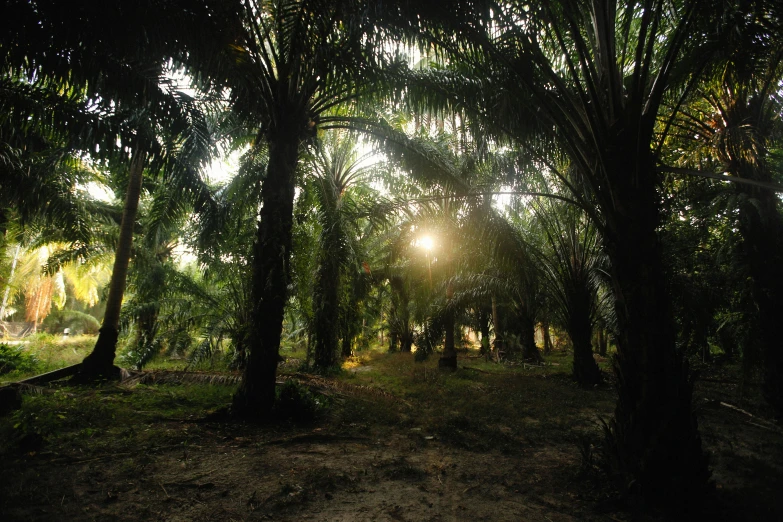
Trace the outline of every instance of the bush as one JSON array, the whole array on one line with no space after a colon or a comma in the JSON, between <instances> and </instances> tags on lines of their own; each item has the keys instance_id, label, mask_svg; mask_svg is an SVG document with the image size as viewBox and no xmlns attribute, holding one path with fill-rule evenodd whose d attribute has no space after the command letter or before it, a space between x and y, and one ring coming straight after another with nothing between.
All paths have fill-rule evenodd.
<instances>
[{"instance_id":1,"label":"bush","mask_svg":"<svg viewBox=\"0 0 783 522\"><path fill-rule=\"evenodd\" d=\"M293 380L289 379L277 390L277 398L275 406L278 415L282 418L289 418L298 421L309 421L314 419L321 411L325 410L327 406L325 397L311 392L308 388Z\"/></svg>"},{"instance_id":2,"label":"bush","mask_svg":"<svg viewBox=\"0 0 783 522\"><path fill-rule=\"evenodd\" d=\"M54 310L44 321L42 326L49 332L53 334L62 334L65 328L69 328L72 335L85 334L96 335L100 327L100 322L93 316L89 314L74 310Z\"/></svg>"},{"instance_id":3,"label":"bush","mask_svg":"<svg viewBox=\"0 0 783 522\"><path fill-rule=\"evenodd\" d=\"M4 343L0 343L0 375L4 375L14 371L21 372L34 372L40 365L38 359L32 354L28 353L20 346L14 347Z\"/></svg>"}]
</instances>

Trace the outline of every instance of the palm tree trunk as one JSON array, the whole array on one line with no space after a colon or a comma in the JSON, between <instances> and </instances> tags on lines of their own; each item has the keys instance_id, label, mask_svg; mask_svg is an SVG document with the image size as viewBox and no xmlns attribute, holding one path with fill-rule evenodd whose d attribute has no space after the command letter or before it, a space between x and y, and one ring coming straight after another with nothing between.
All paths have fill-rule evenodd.
<instances>
[{"instance_id":1,"label":"palm tree trunk","mask_svg":"<svg viewBox=\"0 0 783 522\"><path fill-rule=\"evenodd\" d=\"M489 314L485 308L481 307L478 314L479 316L480 331L481 337L481 347L480 352L485 358L489 357L491 349L490 346L490 331Z\"/></svg>"},{"instance_id":2,"label":"palm tree trunk","mask_svg":"<svg viewBox=\"0 0 783 522\"><path fill-rule=\"evenodd\" d=\"M326 240L322 243L321 261L318 271L314 298L315 318L315 346L314 365L317 369L324 370L335 367L337 363L337 358L339 314L339 260L335 258L334 252L328 251L330 241Z\"/></svg>"},{"instance_id":3,"label":"palm tree trunk","mask_svg":"<svg viewBox=\"0 0 783 522\"><path fill-rule=\"evenodd\" d=\"M400 353L411 353L413 344L413 334L410 328L410 323L407 319L402 323L403 325L402 331L400 339Z\"/></svg>"},{"instance_id":4,"label":"palm tree trunk","mask_svg":"<svg viewBox=\"0 0 783 522\"><path fill-rule=\"evenodd\" d=\"M608 343L608 337L605 332L604 328L599 325L597 333L598 354L602 357L606 357L607 353Z\"/></svg>"},{"instance_id":5,"label":"palm tree trunk","mask_svg":"<svg viewBox=\"0 0 783 522\"><path fill-rule=\"evenodd\" d=\"M660 247L657 235L658 209L652 162L637 162L637 146L623 146L614 151L615 166L609 173L613 190L613 203L602 205L607 221L605 245L610 262L618 328L616 340L618 352L614 368L617 379L618 400L607 438L615 470L633 477L635 490L654 505L680 508L694 499L702 498L710 475L692 408L693 385L686 362L676 350L674 325L665 280ZM636 172L628 165L636 165Z\"/></svg>"},{"instance_id":6,"label":"palm tree trunk","mask_svg":"<svg viewBox=\"0 0 783 522\"><path fill-rule=\"evenodd\" d=\"M446 312L445 323L445 333L444 350L438 362L438 366L442 369L455 370L457 367L457 355L455 347L455 341L454 330L455 326L454 315L452 311Z\"/></svg>"},{"instance_id":7,"label":"palm tree trunk","mask_svg":"<svg viewBox=\"0 0 783 522\"><path fill-rule=\"evenodd\" d=\"M491 310L494 336L492 348L494 356L496 362L500 363L501 352L504 348L503 343L503 335L501 332L496 300L494 296L491 297Z\"/></svg>"},{"instance_id":8,"label":"palm tree trunk","mask_svg":"<svg viewBox=\"0 0 783 522\"><path fill-rule=\"evenodd\" d=\"M390 334L390 351L396 350L398 340L400 344L399 349L401 353L410 353L412 349L413 340L410 328L410 313L408 299L408 293L406 289L405 281L399 276L393 276L389 278L391 290L391 310L389 322Z\"/></svg>"},{"instance_id":9,"label":"palm tree trunk","mask_svg":"<svg viewBox=\"0 0 783 522\"><path fill-rule=\"evenodd\" d=\"M21 249L21 244L18 244L15 250L8 282L4 291L3 299L0 308L0 320L4 320L6 316L6 310L11 287L11 280L13 279L18 261L19 256Z\"/></svg>"},{"instance_id":10,"label":"palm tree trunk","mask_svg":"<svg viewBox=\"0 0 783 522\"><path fill-rule=\"evenodd\" d=\"M591 296L589 294L581 295L580 304L574 303L569 317L568 328L568 333L573 345L574 354L573 359L573 377L581 388L591 388L600 382L601 378L600 371L593 357L591 344L592 328L589 313ZM574 300L580 298L574 295Z\"/></svg>"},{"instance_id":11,"label":"palm tree trunk","mask_svg":"<svg viewBox=\"0 0 783 522\"><path fill-rule=\"evenodd\" d=\"M550 324L548 319L541 320L541 328L543 340L544 349L543 350L544 355L549 355L552 351L552 342L550 334Z\"/></svg>"},{"instance_id":12,"label":"palm tree trunk","mask_svg":"<svg viewBox=\"0 0 783 522\"><path fill-rule=\"evenodd\" d=\"M541 363L543 359L535 343L535 322L532 316L529 308L525 305L520 305L518 314L520 342L522 349L522 356L524 360L535 362L536 364Z\"/></svg>"},{"instance_id":13,"label":"palm tree trunk","mask_svg":"<svg viewBox=\"0 0 783 522\"><path fill-rule=\"evenodd\" d=\"M445 333L444 350L437 364L441 369L456 370L457 366L457 355L455 347L455 339L454 333L455 325L454 312L450 307L450 303L453 297L453 288L450 282L447 289L447 310L445 320Z\"/></svg>"},{"instance_id":14,"label":"palm tree trunk","mask_svg":"<svg viewBox=\"0 0 783 522\"><path fill-rule=\"evenodd\" d=\"M104 317L94 349L82 362L77 380L88 381L103 378L119 378L119 370L114 364L120 315L132 249L133 233L141 191L146 153L137 150L131 161L128 186L120 228L120 233L109 288Z\"/></svg>"},{"instance_id":15,"label":"palm tree trunk","mask_svg":"<svg viewBox=\"0 0 783 522\"><path fill-rule=\"evenodd\" d=\"M278 133L275 140L270 140L267 174L263 182L261 197L262 204L254 248L252 264L252 324L250 328L248 361L243 374L243 380L233 399L233 413L240 416L262 417L270 413L275 403L275 385L284 312L288 294L287 289L292 236L295 171L298 160L299 139L297 133L283 134Z\"/></svg>"},{"instance_id":16,"label":"palm tree trunk","mask_svg":"<svg viewBox=\"0 0 783 522\"><path fill-rule=\"evenodd\" d=\"M354 337L347 332L343 338L342 337L341 344L341 354L343 358L348 358L353 355L352 346L352 337Z\"/></svg>"},{"instance_id":17,"label":"palm tree trunk","mask_svg":"<svg viewBox=\"0 0 783 522\"><path fill-rule=\"evenodd\" d=\"M742 239L742 252L746 260L751 278L752 295L757 306L759 315L759 329L764 367L762 389L766 401L775 409L778 416L783 418L783 329L780 322L783 317L783 277L780 272L780 267L783 262L783 223L777 208L776 195L771 191L741 187L737 189L745 193L745 197L739 207L739 229Z\"/></svg>"}]
</instances>

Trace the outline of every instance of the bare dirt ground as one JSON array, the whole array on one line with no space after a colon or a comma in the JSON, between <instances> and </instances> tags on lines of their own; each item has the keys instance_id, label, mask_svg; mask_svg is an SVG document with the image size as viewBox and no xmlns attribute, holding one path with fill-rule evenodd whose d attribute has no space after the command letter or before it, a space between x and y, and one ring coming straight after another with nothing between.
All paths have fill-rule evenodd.
<instances>
[{"instance_id":1,"label":"bare dirt ground","mask_svg":"<svg viewBox=\"0 0 783 522\"><path fill-rule=\"evenodd\" d=\"M280 421L262 426L228 422L187 411L187 398L171 386L110 387L98 392L67 392L79 409L86 401L97 406L74 423L42 438L28 437L3 454L0 509L1 520L156 520L179 521L251 520L384 521L477 521L668 520L612 500L610 482L585 460L591 444L600 438L596 415L611 415L614 393L610 387L586 391L574 387L564 375L494 373L466 370L445 377L431 370L428 376L412 365L392 364L411 393L399 393L393 382L366 370L336 381L313 379L311 385L329 386L335 399L329 413L308 424ZM723 383L702 383L696 397L704 446L711 452L715 491L702 511L687 515L688 520L783 520L783 437L779 426L753 410L736 411L737 389ZM182 406L173 412L153 409L156 395ZM75 411L63 406L55 416ZM489 405L503 402L503 408L493 411Z\"/></svg>"}]
</instances>

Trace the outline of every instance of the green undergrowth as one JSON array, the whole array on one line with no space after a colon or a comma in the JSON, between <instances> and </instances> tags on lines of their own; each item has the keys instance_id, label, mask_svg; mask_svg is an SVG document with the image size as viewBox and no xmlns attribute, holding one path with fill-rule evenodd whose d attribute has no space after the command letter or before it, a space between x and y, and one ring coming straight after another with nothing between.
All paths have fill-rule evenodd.
<instances>
[{"instance_id":1,"label":"green undergrowth","mask_svg":"<svg viewBox=\"0 0 783 522\"><path fill-rule=\"evenodd\" d=\"M224 372L237 370L232 365L233 356L228 349L227 342L224 348L215 352L208 357L202 357L194 361L190 356L179 354L173 356L169 353L159 353L143 366L144 370L194 371ZM280 352L281 360L279 367L282 371L298 368L302 365L306 357L305 351L295 347L281 346ZM124 367L133 367L131 358L118 355L116 363Z\"/></svg>"},{"instance_id":2,"label":"green undergrowth","mask_svg":"<svg viewBox=\"0 0 783 522\"><path fill-rule=\"evenodd\" d=\"M345 370L337 380L354 389L382 390L385 395L366 394L364 400L346 401L344 417L355 424L383 423L400 425L422 435L425 441L429 436L466 449L478 451L500 450L506 452L514 452L532 445L556 442L572 443L577 432L597 438L600 433L598 415L609 416L614 403L614 393L608 385L592 390L580 390L570 378L571 367L568 355L556 353L546 358L547 365L500 364L478 357L469 351L459 357L459 368L453 372L444 372L437 368L437 355L424 362L415 362L412 354L368 353L362 364Z\"/></svg>"},{"instance_id":3,"label":"green undergrowth","mask_svg":"<svg viewBox=\"0 0 783 522\"><path fill-rule=\"evenodd\" d=\"M0 343L0 375L15 374L23 374L37 369L40 364L39 360L35 355L25 350L23 346L16 346Z\"/></svg>"},{"instance_id":4,"label":"green undergrowth","mask_svg":"<svg viewBox=\"0 0 783 522\"><path fill-rule=\"evenodd\" d=\"M321 415L327 412L330 406L330 402L327 397L317 393L315 393L305 386L292 379L288 379L280 386L276 390L275 414L280 418L287 419L291 419L298 422L311 422Z\"/></svg>"},{"instance_id":5,"label":"green undergrowth","mask_svg":"<svg viewBox=\"0 0 783 522\"><path fill-rule=\"evenodd\" d=\"M0 372L0 382L12 382L81 362L92 349L97 337L90 335L82 335L70 337L65 337L61 335L39 334L27 337L22 343L5 345L12 351L17 353L26 363L8 372ZM4 357L0 352L0 361Z\"/></svg>"},{"instance_id":6,"label":"green undergrowth","mask_svg":"<svg viewBox=\"0 0 783 522\"><path fill-rule=\"evenodd\" d=\"M166 445L187 443L189 436L187 428L171 427L171 423L185 423L203 417L207 412L229 404L234 388L225 386L184 384L180 385L139 385L131 389L110 385L95 389L60 387L41 394L25 394L21 410L0 419L0 454L35 453L53 448L69 453L88 454L110 452L137 451L139 447L152 448Z\"/></svg>"},{"instance_id":7,"label":"green undergrowth","mask_svg":"<svg viewBox=\"0 0 783 522\"><path fill-rule=\"evenodd\" d=\"M379 434L391 427L402 430L423 445L434 439L464 449L482 452L497 450L512 453L540 444L573 442L576 433L596 437L600 432L598 416L610 417L615 395L608 385L592 390L581 390L571 381L568 357L557 353L547 358L547 365L539 367L486 361L473 352L461 353L458 371L446 372L437 369L437 354L425 362L415 362L412 354L395 354L367 351L352 359L340 374L313 382L288 380L278 388L277 419L295 423L317 423L324 428L364 436L375 429ZM15 454L46 451L47 446L71 453L132 452L139 449L186 443L196 435L183 426L231 403L234 386L187 383L140 385L130 388L110 384L96 389L57 387L25 395L22 409L0 420L0 452ZM296 375L296 365L281 368L280 381Z\"/></svg>"}]
</instances>

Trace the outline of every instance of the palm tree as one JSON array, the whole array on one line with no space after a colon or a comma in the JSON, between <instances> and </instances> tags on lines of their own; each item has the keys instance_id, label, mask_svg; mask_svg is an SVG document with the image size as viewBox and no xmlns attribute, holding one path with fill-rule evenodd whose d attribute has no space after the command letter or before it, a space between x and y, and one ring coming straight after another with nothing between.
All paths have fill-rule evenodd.
<instances>
[{"instance_id":1,"label":"palm tree","mask_svg":"<svg viewBox=\"0 0 783 522\"><path fill-rule=\"evenodd\" d=\"M412 224L416 230L433 230L436 244L437 268L428 267L430 286L445 298L433 300L434 309L429 311L430 327L424 337L431 341L435 331L445 333L444 351L438 365L447 368L457 367L454 335L456 318L463 310L476 305L487 307L498 296L505 300L492 308L502 313L493 313L497 347L505 339L508 349L521 348L522 357L538 362L542 359L534 342L534 331L541 293L536 268L520 234L493 206L491 197L504 172L515 169L519 157L516 151L490 151L491 144L457 131L451 136L442 132L434 137L421 132L411 137L392 127L382 127L377 123L368 127L374 138L384 145L387 154L429 195L410 198L417 211L412 213L405 226L400 226L402 242L421 241L420 237L409 237ZM517 194L559 196L533 191L529 187Z\"/></svg>"},{"instance_id":2,"label":"palm tree","mask_svg":"<svg viewBox=\"0 0 783 522\"><path fill-rule=\"evenodd\" d=\"M346 136L341 137L334 131L329 137L320 142L314 157L314 164L317 174L314 180L315 197L320 227L318 255L313 303L315 315L315 367L321 370L327 370L338 365L338 340L341 335L341 323L352 323L345 317L347 310L356 309L355 303L342 303L341 295L347 290L348 276L347 270L357 263L358 246L357 240L362 232L359 228L361 215L354 199L355 186L371 167L362 165L362 158L356 154L356 141ZM352 335L344 331L342 336L349 347Z\"/></svg>"},{"instance_id":3,"label":"palm tree","mask_svg":"<svg viewBox=\"0 0 783 522\"><path fill-rule=\"evenodd\" d=\"M457 107L498 136L514 141L554 174L600 229L608 259L616 304L618 354L616 368L619 398L608 436L615 470L630 474L641 495L653 503L680 506L703 496L709 475L692 409L692 384L687 366L675 346L675 333L656 229L659 222L657 183L660 135L670 130L665 121L658 127L663 102L668 96L675 107L679 98L689 94L719 42L710 35L707 22L715 11L705 2L662 0L616 2L609 0L565 0L557 2L466 2L467 7L448 16L433 17L428 4L418 6L427 41L442 48L455 67L440 71L408 72L407 97L416 96L408 103ZM577 185L558 169L553 154L564 153L583 177Z\"/></svg>"},{"instance_id":4,"label":"palm tree","mask_svg":"<svg viewBox=\"0 0 783 522\"><path fill-rule=\"evenodd\" d=\"M681 143L693 150L685 165L701 162L715 163L733 178L751 183L736 183L731 187L732 201L737 209L737 226L741 239L741 257L751 281L752 296L758 310L758 326L764 370L763 390L765 399L783 416L783 351L781 344L780 318L783 313L783 278L778 267L783 261L783 220L780 215L779 197L773 191L761 186L776 181L774 160L770 151L783 129L781 118L783 103L779 87L783 74L783 50L780 45L781 25L769 22L775 18L773 12L765 9L761 7L747 16L740 9L729 13L738 19L737 27L726 43L727 64L716 72L716 77L699 89L699 95L677 123L682 130Z\"/></svg>"},{"instance_id":5,"label":"palm tree","mask_svg":"<svg viewBox=\"0 0 783 522\"><path fill-rule=\"evenodd\" d=\"M234 48L236 69L231 77L231 105L247 129L255 129L259 140L267 143L269 161L265 172L261 193L261 207L253 254L252 281L253 319L249 342L249 355L242 383L234 398L233 407L236 414L262 416L269 412L275 401L275 382L284 312L288 294L296 172L304 143L314 136L320 125L345 119L327 115L334 107L357 98L362 91L372 89L372 64L368 53L371 40L358 22L361 11L355 1L286 0L265 3L248 0L244 4L244 30Z\"/></svg>"},{"instance_id":6,"label":"palm tree","mask_svg":"<svg viewBox=\"0 0 783 522\"><path fill-rule=\"evenodd\" d=\"M553 302L552 308L560 324L564 326L572 342L574 351L573 376L580 386L589 389L601 381L600 371L592 354L592 338L593 328L598 317L599 299L600 271L605 269L600 241L595 227L591 225L577 208L568 206L542 203L536 207L536 218L547 246L543 248L532 248L542 268L542 277Z\"/></svg>"},{"instance_id":7,"label":"palm tree","mask_svg":"<svg viewBox=\"0 0 783 522\"><path fill-rule=\"evenodd\" d=\"M535 342L535 325L543 309L544 296L541 271L529 238L530 233L525 215L505 215L494 209L481 208L472 218L473 224L470 229L475 241L482 237L491 253L491 263L489 269L480 274L473 291L485 292L486 297L493 297L493 319L496 343L495 351L502 350L511 355L520 348L522 359L537 363L543 361Z\"/></svg>"},{"instance_id":8,"label":"palm tree","mask_svg":"<svg viewBox=\"0 0 783 522\"><path fill-rule=\"evenodd\" d=\"M93 153L93 158L123 159L130 163L128 187L117 255L103 327L95 348L80 367L81 378L87 380L100 376L117 375L113 363L119 317L144 166L157 170L167 164L169 168L176 163L164 158L174 150L183 147L182 132L194 129L193 111L188 99L169 87L162 77L172 62L183 66L210 65L214 47L220 48L230 24L231 5L205 2L182 11L144 2L125 2L74 9L46 3L13 2L4 21L12 24L13 28L5 33L0 62L12 81L4 93L12 108L14 117L28 122L23 128L64 135L70 147ZM133 28L133 36L117 29L117 20L122 20L122 28ZM135 38L140 28L145 28L146 40ZM157 139L165 128L164 144ZM147 17L154 10L156 17Z\"/></svg>"},{"instance_id":9,"label":"palm tree","mask_svg":"<svg viewBox=\"0 0 783 522\"><path fill-rule=\"evenodd\" d=\"M200 270L200 284L190 286L191 290L177 294L178 304L173 304L169 322L173 324L190 322L201 328L204 341L193 353L193 358L198 359L210 355L213 347L218 346L223 339L230 341L232 353L231 367L238 369L244 368L247 358L247 345L252 306L250 291L252 252L252 243L256 226L257 205L260 199L260 181L252 174L257 172L259 165L265 165L266 157L263 150L251 149L244 154L239 172L225 185L218 188L214 196L216 205L195 215L197 223L189 243L190 248L196 253Z\"/></svg>"}]
</instances>

